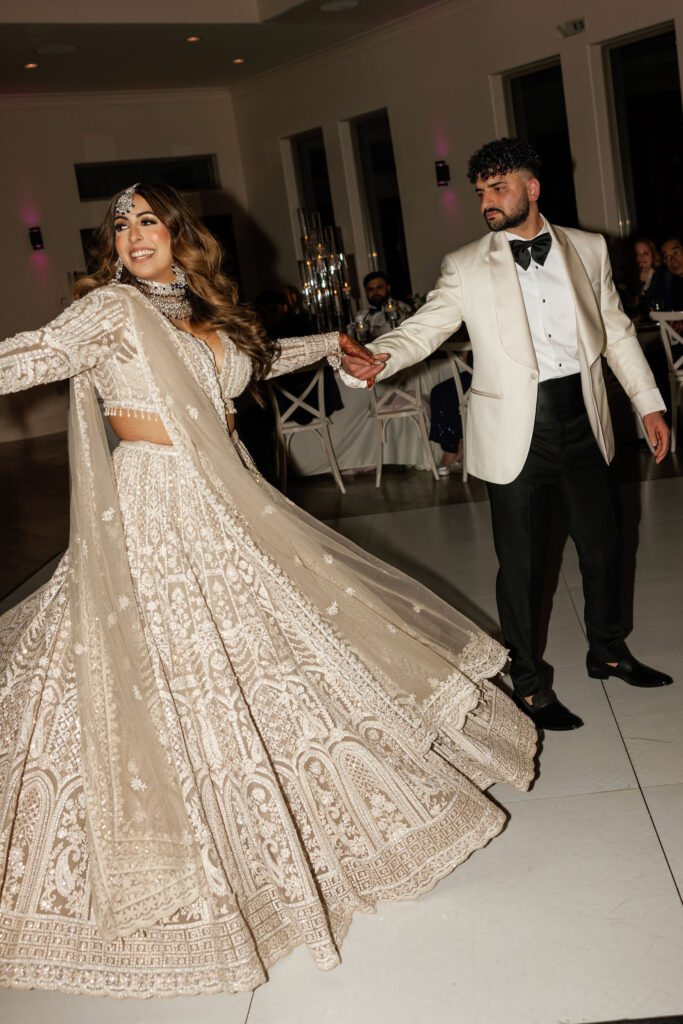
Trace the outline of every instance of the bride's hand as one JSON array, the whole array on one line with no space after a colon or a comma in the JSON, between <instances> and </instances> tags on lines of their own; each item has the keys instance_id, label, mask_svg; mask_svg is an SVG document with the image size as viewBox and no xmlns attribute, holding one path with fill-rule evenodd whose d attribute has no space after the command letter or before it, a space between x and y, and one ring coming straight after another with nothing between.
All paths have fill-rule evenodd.
<instances>
[{"instance_id":1,"label":"bride's hand","mask_svg":"<svg viewBox=\"0 0 683 1024\"><path fill-rule=\"evenodd\" d=\"M359 380L366 380L368 388L375 384L375 376L384 368L386 360L390 357L388 353L376 353L370 352L352 338L346 334L340 332L339 339L340 348L343 354L342 364L345 371Z\"/></svg>"}]
</instances>

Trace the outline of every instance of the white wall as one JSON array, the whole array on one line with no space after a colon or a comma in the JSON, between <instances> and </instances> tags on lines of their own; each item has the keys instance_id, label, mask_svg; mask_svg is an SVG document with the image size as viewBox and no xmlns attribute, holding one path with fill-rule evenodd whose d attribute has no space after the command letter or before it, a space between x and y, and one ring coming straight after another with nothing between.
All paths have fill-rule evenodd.
<instances>
[{"instance_id":1,"label":"white wall","mask_svg":"<svg viewBox=\"0 0 683 1024\"><path fill-rule=\"evenodd\" d=\"M246 194L231 98L224 89L177 92L36 97L0 100L0 137L4 156L0 162L0 203L2 231L0 250L0 279L3 291L0 306L0 338L48 323L69 300L68 272L84 268L79 230L100 223L107 201L82 203L79 199L74 170L75 163L216 153L223 192L218 196L192 197L204 213L230 212L234 217L238 248L244 248L247 229ZM64 429L65 419L64 387L43 389L24 395L0 399L0 441ZM45 251L32 252L27 227L38 224L42 229Z\"/></svg>"},{"instance_id":2,"label":"white wall","mask_svg":"<svg viewBox=\"0 0 683 1024\"><path fill-rule=\"evenodd\" d=\"M602 43L661 23L677 21L680 67L683 71L683 7L678 0L581 0L477 0L461 3L450 1L393 26L267 74L232 91L251 215L273 240L278 254L276 268L282 280L296 280L295 250L280 151L281 139L318 126L323 128L336 216L348 249L354 248L361 273L366 267L359 243L362 234L343 173L340 122L385 107L389 112L413 287L418 292L431 288L444 253L479 236L485 229L464 174L467 158L477 147L507 130L500 76L505 72L560 55L562 66L580 220L584 227L615 232L619 230L602 60ZM555 26L577 16L585 16L587 31L564 40ZM451 188L436 188L433 163L437 158L450 162Z\"/></svg>"},{"instance_id":3,"label":"white wall","mask_svg":"<svg viewBox=\"0 0 683 1024\"><path fill-rule=\"evenodd\" d=\"M287 194L281 140L317 126L323 127L336 216L362 275L366 268L362 220L349 158L348 119L386 107L389 113L414 291L426 291L433 285L444 252L474 239L485 230L464 172L467 158L480 144L507 131L501 74L559 55L562 66L580 220L585 227L619 233L619 215L602 54L603 43L665 23L676 22L680 68L683 72L683 7L678 0L526 0L449 0L416 16L247 82L231 93L220 90L48 97L0 101L0 137L3 147L0 175L3 239L0 249L0 337L48 322L68 296L67 271L83 267L78 228L96 225L106 204L79 202L73 168L79 162L216 152L223 186L225 210L234 214L242 277L248 297L277 282L297 281L291 172ZM62 429L65 399L52 390L47 397L43 393L0 400L0 441ZM555 31L558 23L584 15L587 32L565 40ZM434 160L447 159L451 169L451 188L437 189L434 178ZM47 249L32 255L26 230L31 223L41 224Z\"/></svg>"}]
</instances>

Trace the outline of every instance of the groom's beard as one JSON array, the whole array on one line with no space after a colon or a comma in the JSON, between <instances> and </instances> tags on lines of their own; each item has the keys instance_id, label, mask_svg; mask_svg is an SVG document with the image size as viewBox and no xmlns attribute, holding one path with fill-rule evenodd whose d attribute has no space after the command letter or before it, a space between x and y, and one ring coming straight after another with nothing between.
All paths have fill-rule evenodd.
<instances>
[{"instance_id":1,"label":"groom's beard","mask_svg":"<svg viewBox=\"0 0 683 1024\"><path fill-rule=\"evenodd\" d=\"M502 217L494 223L488 220L486 221L491 231L496 232L516 227L523 223L528 218L530 211L530 201L528 195L524 192L517 205L506 215L499 208L489 207L482 212L485 218L487 213L492 212L498 212Z\"/></svg>"}]
</instances>

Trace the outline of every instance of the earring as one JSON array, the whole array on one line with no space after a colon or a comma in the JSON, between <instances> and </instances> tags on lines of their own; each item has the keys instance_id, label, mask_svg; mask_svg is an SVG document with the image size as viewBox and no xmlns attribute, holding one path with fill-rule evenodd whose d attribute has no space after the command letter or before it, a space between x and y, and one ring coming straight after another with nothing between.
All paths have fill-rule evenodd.
<instances>
[{"instance_id":1,"label":"earring","mask_svg":"<svg viewBox=\"0 0 683 1024\"><path fill-rule=\"evenodd\" d=\"M113 279L118 282L121 282L123 274L124 266L123 261L119 255L115 264L115 271Z\"/></svg>"},{"instance_id":2,"label":"earring","mask_svg":"<svg viewBox=\"0 0 683 1024\"><path fill-rule=\"evenodd\" d=\"M171 268L177 280L174 283L175 286L179 288L183 288L187 286L187 282L185 274L182 268L177 264L173 263Z\"/></svg>"}]
</instances>

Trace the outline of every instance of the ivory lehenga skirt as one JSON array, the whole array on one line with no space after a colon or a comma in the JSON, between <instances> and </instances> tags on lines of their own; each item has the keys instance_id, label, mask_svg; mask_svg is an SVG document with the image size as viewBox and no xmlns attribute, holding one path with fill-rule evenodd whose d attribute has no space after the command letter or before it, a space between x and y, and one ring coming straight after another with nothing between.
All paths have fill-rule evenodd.
<instances>
[{"instance_id":1,"label":"ivory lehenga skirt","mask_svg":"<svg viewBox=\"0 0 683 1024\"><path fill-rule=\"evenodd\" d=\"M208 894L150 929L107 942L98 933L90 893L85 801L80 771L80 742L68 595L68 551L49 583L0 619L0 735L20 737L13 750L4 749L6 792L0 791L0 985L124 997L250 990L266 980L267 968L299 944L306 944L320 969L333 968L354 910L371 912L378 901L415 898L502 830L505 815L482 791L498 780L526 789L532 776L535 735L532 725L488 678L478 680L475 696L444 719L435 742L422 752L413 750L367 708L352 671L319 646L315 631L292 619L282 580L265 582L238 551L197 482L173 448L124 441L113 457L134 588L143 616L146 639L160 680L161 696L190 821L208 881ZM492 675L504 664L505 652L491 641L487 672Z\"/></svg>"}]
</instances>

